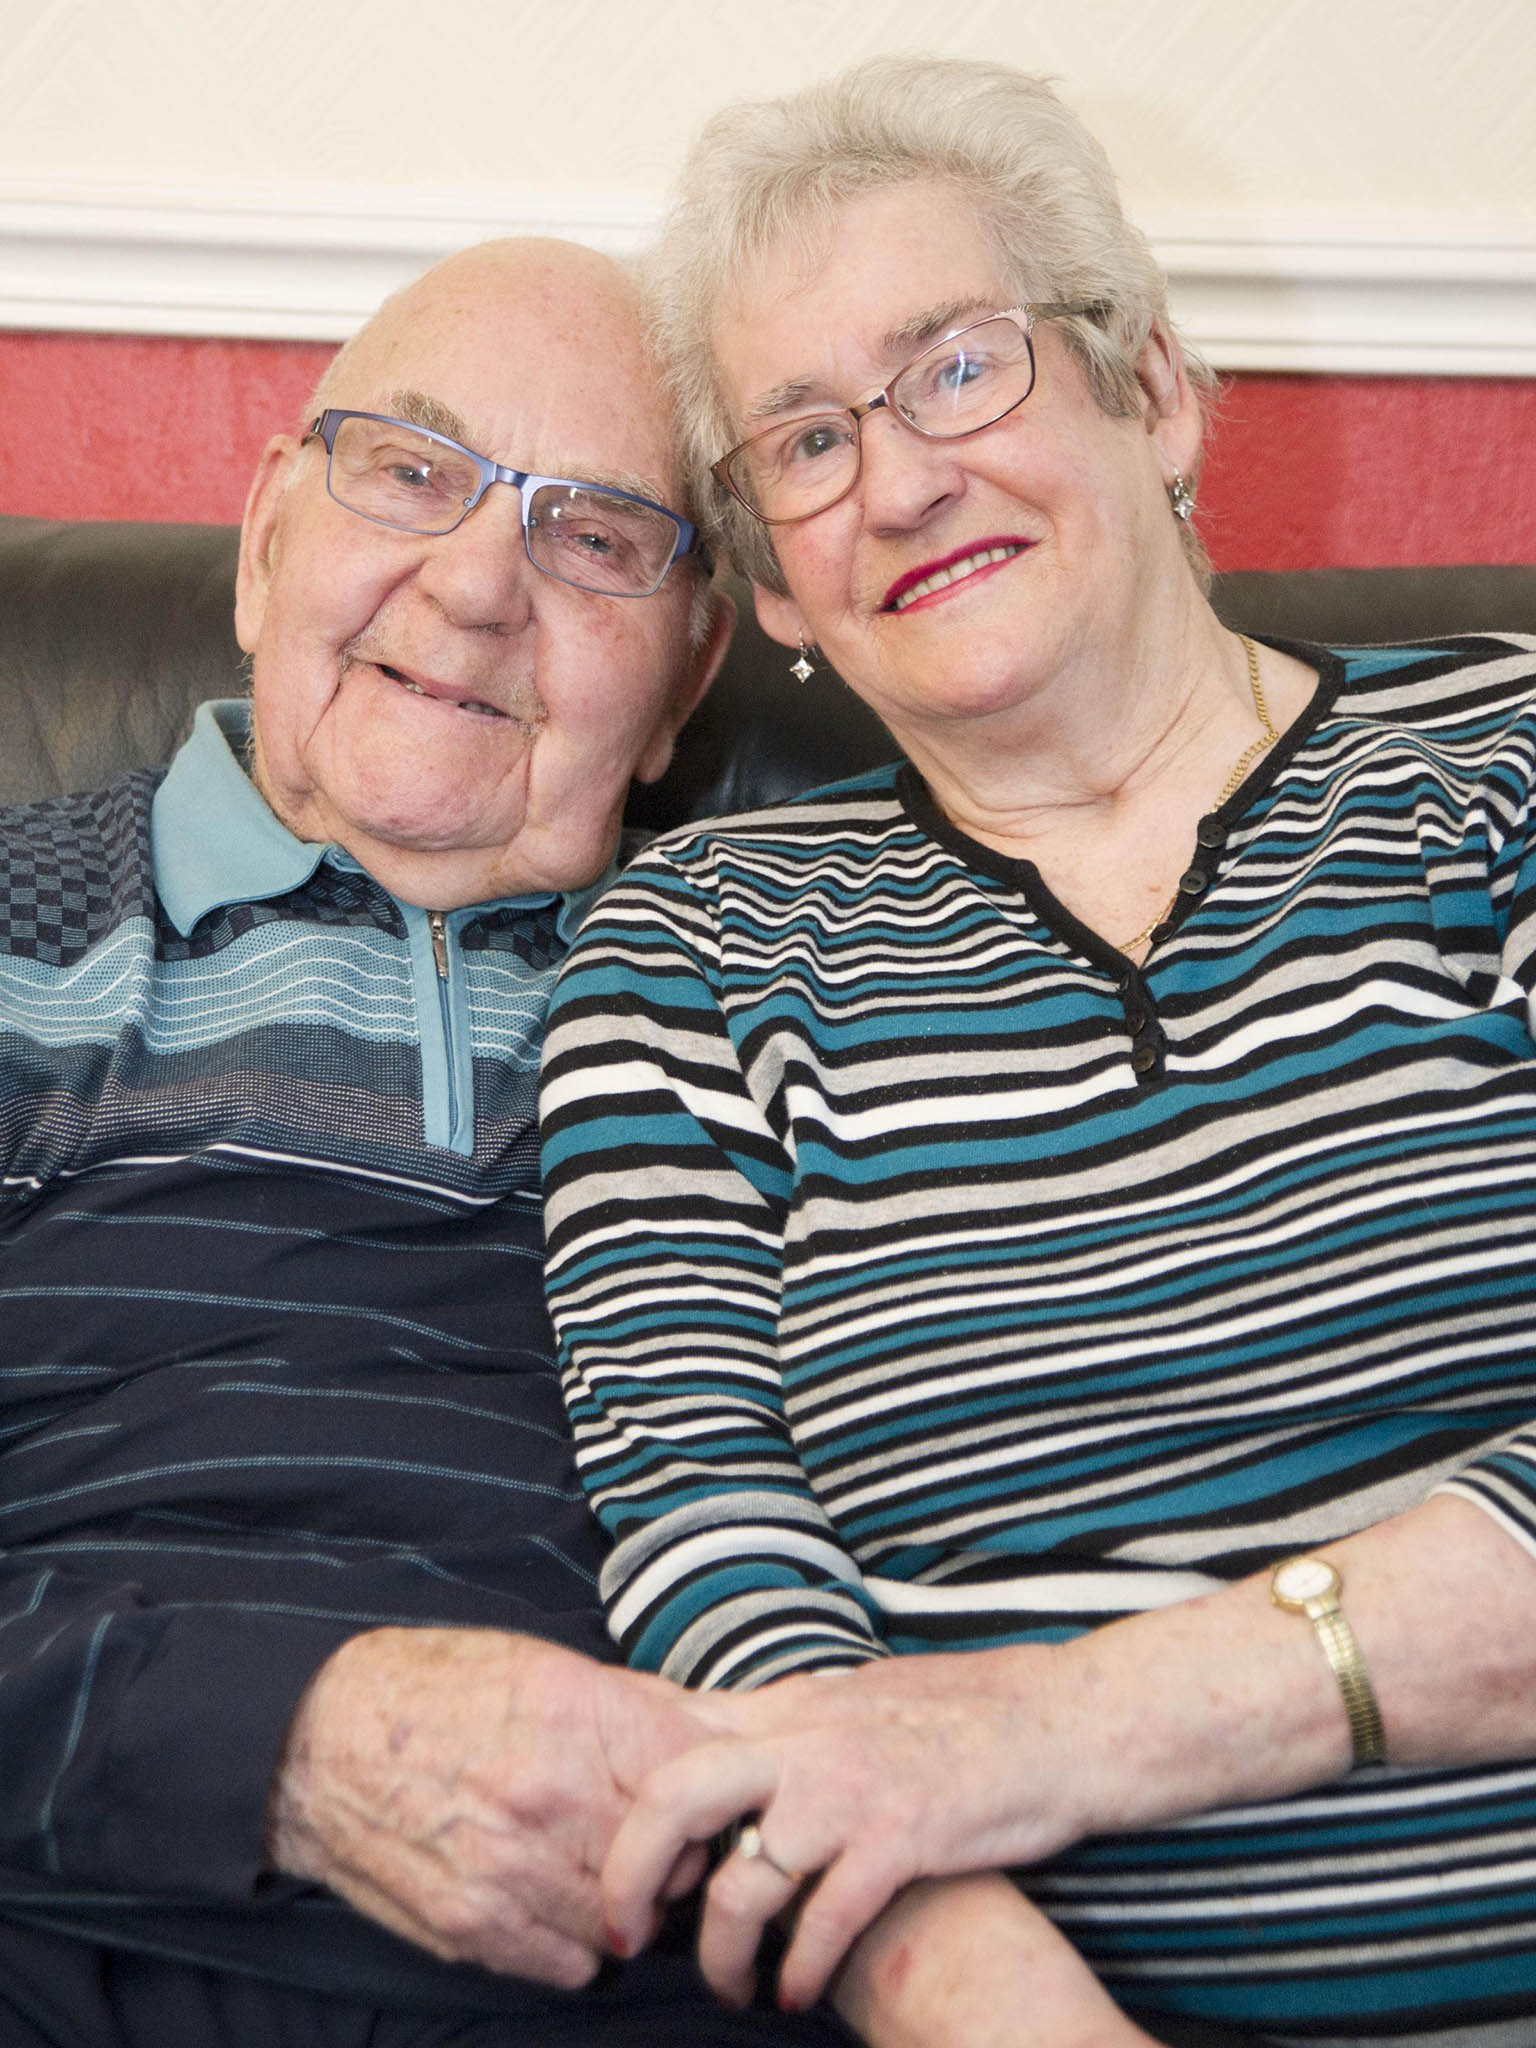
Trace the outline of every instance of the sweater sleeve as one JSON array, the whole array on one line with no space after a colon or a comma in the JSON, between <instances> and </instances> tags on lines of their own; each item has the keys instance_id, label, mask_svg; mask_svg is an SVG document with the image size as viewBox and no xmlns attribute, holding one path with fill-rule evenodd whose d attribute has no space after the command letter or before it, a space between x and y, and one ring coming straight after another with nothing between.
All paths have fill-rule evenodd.
<instances>
[{"instance_id":1,"label":"sweater sleeve","mask_svg":"<svg viewBox=\"0 0 1536 2048\"><path fill-rule=\"evenodd\" d=\"M97 1580L38 1549L0 1555L0 1732L5 1758L4 1796L0 1798L0 1861L12 1889L18 1872L118 1895L171 1894L204 1902L247 1903L262 1877L265 1823L273 1772L299 1693L331 1650L354 1631L350 1623L215 1607L154 1605L131 1580Z\"/></svg>"},{"instance_id":2,"label":"sweater sleeve","mask_svg":"<svg viewBox=\"0 0 1536 2048\"><path fill-rule=\"evenodd\" d=\"M1460 823L1464 856L1469 850L1489 877L1487 893L1473 898L1491 922L1483 932L1448 888L1444 895L1459 904L1456 937L1463 947L1469 981L1481 970L1489 974L1488 1002L1518 1015L1527 1035L1536 1042L1536 834L1532 834L1531 799L1536 783L1536 735L1519 726L1514 737L1525 745L1509 745ZM1493 1518L1510 1537L1536 1556L1536 1420L1501 1436L1432 1490L1469 1500ZM1436 904L1443 924L1452 921Z\"/></svg>"},{"instance_id":3,"label":"sweater sleeve","mask_svg":"<svg viewBox=\"0 0 1536 2048\"><path fill-rule=\"evenodd\" d=\"M653 856L599 902L563 972L546 1048L543 1100L548 1289L580 1471L614 1547L603 1582L610 1627L630 1662L698 1687L752 1687L795 1671L848 1665L881 1655L873 1602L808 1483L788 1419L778 1360L777 1309L794 1165L779 1085L748 1075L721 998L715 923L706 892L661 856Z\"/></svg>"}]
</instances>

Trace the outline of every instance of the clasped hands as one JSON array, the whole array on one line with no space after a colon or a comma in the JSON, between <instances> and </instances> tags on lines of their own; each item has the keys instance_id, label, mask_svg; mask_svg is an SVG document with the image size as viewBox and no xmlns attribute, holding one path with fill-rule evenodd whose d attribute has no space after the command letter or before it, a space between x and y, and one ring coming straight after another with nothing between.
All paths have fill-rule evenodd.
<instances>
[{"instance_id":1,"label":"clasped hands","mask_svg":"<svg viewBox=\"0 0 1536 2048\"><path fill-rule=\"evenodd\" d=\"M548 1643L488 1630L377 1630L353 1639L323 1665L301 1702L276 1776L268 1845L274 1867L328 1884L361 1911L434 1953L572 1988L588 1982L606 1952L632 1956L653 1938L665 1907L705 1876L710 1841L737 1819L755 1817L760 1855L729 1854L708 1877L699 1956L706 1979L732 2003L750 1998L763 1928L803 1891L778 1990L785 2008L805 2008L820 1995L859 1933L913 1880L1033 1862L1085 1831L1084 1813L1068 1806L1073 1716L1052 1689L1053 1652L1037 1648L883 1661L848 1673L790 1679L751 1695L689 1694L663 1680L596 1663ZM1010 1886L999 1886L991 1913L1019 1922L1032 1951L1049 1930Z\"/></svg>"}]
</instances>

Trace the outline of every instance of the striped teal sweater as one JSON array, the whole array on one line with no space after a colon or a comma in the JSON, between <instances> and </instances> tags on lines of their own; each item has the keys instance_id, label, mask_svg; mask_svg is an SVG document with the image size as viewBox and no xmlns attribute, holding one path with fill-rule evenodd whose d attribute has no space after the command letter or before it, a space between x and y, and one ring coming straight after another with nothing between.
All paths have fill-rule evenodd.
<instances>
[{"instance_id":1,"label":"striped teal sweater","mask_svg":"<svg viewBox=\"0 0 1536 2048\"><path fill-rule=\"evenodd\" d=\"M670 835L597 905L564 971L544 1071L548 1278L582 1471L616 1547L605 1580L611 1625L630 1658L694 1684L738 1686L883 1654L1056 1638L1204 1590L1454 1487L1536 1551L1536 1065L1531 1006L1536 973L1536 642L1484 639L1327 655L1310 713L1200 832L1178 906L1140 971L1055 904L1034 869L970 842L938 815L911 770L888 770L780 810ZM1536 2040L1536 1767L1422 1775L1374 1772L1308 1797L1076 1849L1027 1881L1130 2003L1337 2037L1520 2015Z\"/></svg>"}]
</instances>

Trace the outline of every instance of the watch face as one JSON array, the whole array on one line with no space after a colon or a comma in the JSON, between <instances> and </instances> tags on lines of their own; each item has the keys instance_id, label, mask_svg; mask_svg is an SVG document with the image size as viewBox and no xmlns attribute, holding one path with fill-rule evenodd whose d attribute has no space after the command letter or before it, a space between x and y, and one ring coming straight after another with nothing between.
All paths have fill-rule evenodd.
<instances>
[{"instance_id":1,"label":"watch face","mask_svg":"<svg viewBox=\"0 0 1536 2048\"><path fill-rule=\"evenodd\" d=\"M1302 1557L1288 1561L1278 1568L1273 1579L1274 1591L1288 1600L1303 1602L1323 1597L1338 1586L1338 1576L1332 1567L1321 1559Z\"/></svg>"}]
</instances>

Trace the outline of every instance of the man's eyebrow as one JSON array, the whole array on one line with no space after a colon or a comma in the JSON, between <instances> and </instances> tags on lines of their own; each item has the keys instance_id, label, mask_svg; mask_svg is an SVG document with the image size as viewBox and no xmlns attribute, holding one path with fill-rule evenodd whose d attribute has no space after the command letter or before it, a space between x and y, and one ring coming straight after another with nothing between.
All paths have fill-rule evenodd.
<instances>
[{"instance_id":1,"label":"man's eyebrow","mask_svg":"<svg viewBox=\"0 0 1536 2048\"><path fill-rule=\"evenodd\" d=\"M909 358L954 329L998 311L996 296L958 298L920 311L886 332L881 343L883 358L893 364L893 375L899 372ZM813 379L793 378L760 394L745 411L743 424L748 426L813 408L841 409L846 401Z\"/></svg>"},{"instance_id":2,"label":"man's eyebrow","mask_svg":"<svg viewBox=\"0 0 1536 2048\"><path fill-rule=\"evenodd\" d=\"M627 471L609 471L597 472L588 470L577 476L572 476L569 481L585 483L642 498L653 504L667 506L667 493L654 481Z\"/></svg>"},{"instance_id":3,"label":"man's eyebrow","mask_svg":"<svg viewBox=\"0 0 1536 2048\"><path fill-rule=\"evenodd\" d=\"M439 434L468 446L470 442L470 430L466 423L453 409L431 395L413 388L407 388L391 393L385 408L391 416L430 432Z\"/></svg>"},{"instance_id":4,"label":"man's eyebrow","mask_svg":"<svg viewBox=\"0 0 1536 2048\"><path fill-rule=\"evenodd\" d=\"M413 389L403 389L390 395L386 405L390 414L406 423L446 437L479 452L472 429L453 409L429 394ZM653 480L625 470L599 471L586 468L560 474L565 480L615 490L665 506L667 501L665 492Z\"/></svg>"}]
</instances>

